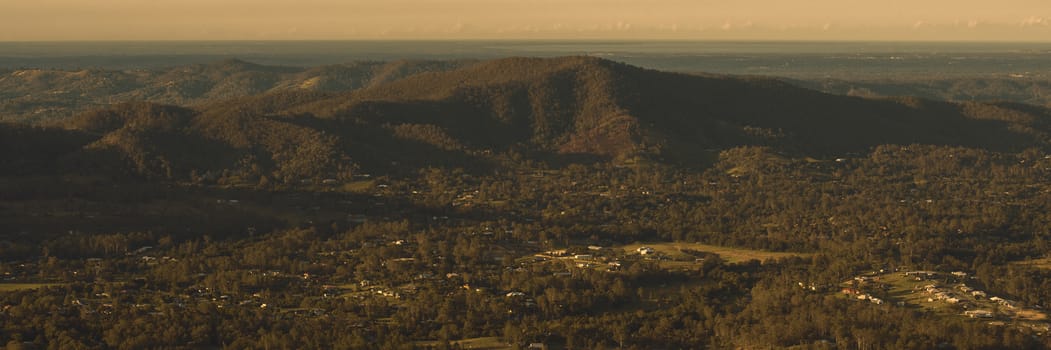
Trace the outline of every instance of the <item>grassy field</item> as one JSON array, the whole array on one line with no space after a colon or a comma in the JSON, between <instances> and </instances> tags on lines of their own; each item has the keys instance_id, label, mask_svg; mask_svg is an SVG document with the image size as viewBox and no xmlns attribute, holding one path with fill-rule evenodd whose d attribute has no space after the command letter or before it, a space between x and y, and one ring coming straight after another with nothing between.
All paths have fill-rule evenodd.
<instances>
[{"instance_id":1,"label":"grassy field","mask_svg":"<svg viewBox=\"0 0 1051 350\"><path fill-rule=\"evenodd\" d=\"M338 187L338 191L353 193L368 193L373 190L376 186L376 181L372 180L363 180L361 181L357 181L345 183Z\"/></svg>"},{"instance_id":2,"label":"grassy field","mask_svg":"<svg viewBox=\"0 0 1051 350\"><path fill-rule=\"evenodd\" d=\"M905 307L916 308L945 315L959 315L965 310L960 307L941 301L927 301L932 297L923 290L924 285L939 284L935 281L917 281L910 277L904 276L900 273L888 273L879 276L879 280L873 283L889 285L889 289L881 292L872 288L862 288L865 290L893 305L903 301ZM942 289L952 291L965 301L977 303L978 309L983 309L987 307L986 303L977 301L961 292L956 291L952 284L948 285L942 285ZM849 286L849 283L844 283L844 287Z\"/></svg>"},{"instance_id":3,"label":"grassy field","mask_svg":"<svg viewBox=\"0 0 1051 350\"><path fill-rule=\"evenodd\" d=\"M449 342L454 346L458 345L462 349L498 350L505 349L511 349L512 347L497 337L484 337L480 338L476 338L453 341ZM423 347L435 347L438 345L438 341L423 341L421 342L417 342L416 345Z\"/></svg>"},{"instance_id":4,"label":"grassy field","mask_svg":"<svg viewBox=\"0 0 1051 350\"><path fill-rule=\"evenodd\" d=\"M906 306L920 308L931 311L949 314L955 314L959 312L953 309L951 305L941 301L929 302L927 300L930 296L923 291L921 287L934 283L930 281L916 281L910 278L903 276L899 273L891 273L880 276L879 283L887 284L891 288L884 294L878 294L877 297L881 297L891 303L904 302Z\"/></svg>"},{"instance_id":5,"label":"grassy field","mask_svg":"<svg viewBox=\"0 0 1051 350\"><path fill-rule=\"evenodd\" d=\"M614 248L624 249L626 253L632 253L641 247L649 247L658 252L673 258L684 258L690 256L681 251L684 249L716 254L725 261L732 263L745 262L753 259L761 261L790 257L806 257L810 254L794 253L774 252L744 249L710 245L696 243L674 242L665 242L663 243L636 243Z\"/></svg>"},{"instance_id":6,"label":"grassy field","mask_svg":"<svg viewBox=\"0 0 1051 350\"><path fill-rule=\"evenodd\" d=\"M1051 269L1051 258L1045 257L1046 258L1032 259L1021 261L1014 262L1013 264L1030 266L1042 269Z\"/></svg>"},{"instance_id":7,"label":"grassy field","mask_svg":"<svg viewBox=\"0 0 1051 350\"><path fill-rule=\"evenodd\" d=\"M35 289L57 285L59 284L33 283L0 283L0 292L16 291L19 290Z\"/></svg>"}]
</instances>

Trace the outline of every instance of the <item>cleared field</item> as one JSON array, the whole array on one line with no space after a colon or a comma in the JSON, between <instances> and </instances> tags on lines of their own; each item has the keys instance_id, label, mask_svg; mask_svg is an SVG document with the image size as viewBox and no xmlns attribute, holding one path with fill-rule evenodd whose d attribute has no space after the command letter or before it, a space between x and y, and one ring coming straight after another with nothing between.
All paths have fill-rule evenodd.
<instances>
[{"instance_id":1,"label":"cleared field","mask_svg":"<svg viewBox=\"0 0 1051 350\"><path fill-rule=\"evenodd\" d=\"M342 192L357 193L367 193L372 190L376 187L376 181L372 180L364 180L360 181L357 181L345 183L338 187L338 190Z\"/></svg>"},{"instance_id":2,"label":"cleared field","mask_svg":"<svg viewBox=\"0 0 1051 350\"><path fill-rule=\"evenodd\" d=\"M466 339L455 341L450 341L450 344L454 346L458 346L463 349L497 350L508 349L512 348L509 344L496 337L483 337L479 338ZM439 343L438 341L422 341L415 344L422 347L437 347Z\"/></svg>"},{"instance_id":3,"label":"cleared field","mask_svg":"<svg viewBox=\"0 0 1051 350\"><path fill-rule=\"evenodd\" d=\"M1043 269L1051 269L1051 257L1044 257L1046 258L1032 259L1021 261L1014 262L1014 264L1020 265L1024 265L1038 268Z\"/></svg>"},{"instance_id":4,"label":"cleared field","mask_svg":"<svg viewBox=\"0 0 1051 350\"><path fill-rule=\"evenodd\" d=\"M916 308L921 308L926 310L948 314L956 314L960 311L953 309L952 305L940 301L932 302L926 300L931 296L923 292L923 286L933 283L929 281L916 281L910 278L903 276L899 273L891 273L879 276L877 283L886 284L890 288L884 293L876 293L875 296L880 297L891 303L904 302L906 306Z\"/></svg>"},{"instance_id":5,"label":"cleared field","mask_svg":"<svg viewBox=\"0 0 1051 350\"><path fill-rule=\"evenodd\" d=\"M1015 313L1015 315L1018 319L1026 321L1048 321L1048 316L1046 313L1034 310L1020 310Z\"/></svg>"},{"instance_id":6,"label":"cleared field","mask_svg":"<svg viewBox=\"0 0 1051 350\"><path fill-rule=\"evenodd\" d=\"M762 261L781 258L794 257L806 257L811 254L797 253L773 252L709 245L697 243L675 242L663 242L659 243L637 243L613 248L624 249L626 253L632 253L641 247L648 247L653 249L658 252L673 258L685 258L690 256L682 251L689 250L715 254L727 262L734 263L756 260Z\"/></svg>"},{"instance_id":7,"label":"cleared field","mask_svg":"<svg viewBox=\"0 0 1051 350\"><path fill-rule=\"evenodd\" d=\"M16 291L19 290L35 289L52 286L59 285L59 284L33 283L0 283L0 292Z\"/></svg>"}]
</instances>

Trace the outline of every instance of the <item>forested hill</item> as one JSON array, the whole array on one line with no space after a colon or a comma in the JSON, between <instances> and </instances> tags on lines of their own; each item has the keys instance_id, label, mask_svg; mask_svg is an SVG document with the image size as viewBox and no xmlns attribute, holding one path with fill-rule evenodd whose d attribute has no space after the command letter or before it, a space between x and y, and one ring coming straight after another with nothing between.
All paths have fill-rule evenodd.
<instances>
[{"instance_id":1,"label":"forested hill","mask_svg":"<svg viewBox=\"0 0 1051 350\"><path fill-rule=\"evenodd\" d=\"M648 70L594 58L573 57L557 59L511 59L492 61L459 70L413 76L403 80L327 100L297 110L325 117L354 117L391 122L418 122L447 125L447 129L463 129L465 119L488 124L493 132L505 128L497 143L524 142L566 153L578 152L620 156L635 152L659 157L687 149L728 147L750 144L770 145L785 150L827 154L865 150L879 144L923 143L959 145L1007 150L1046 142L1047 110L1025 106L942 103L911 98L874 100L825 94L793 86L771 79L686 75ZM462 138L482 138L473 130Z\"/></svg>"},{"instance_id":2,"label":"forested hill","mask_svg":"<svg viewBox=\"0 0 1051 350\"><path fill-rule=\"evenodd\" d=\"M705 167L720 150L749 145L766 146L776 152L802 157L831 158L866 151L883 144L923 144L959 146L997 151L1015 151L1048 147L1051 113L1047 109L1025 105L936 102L914 98L870 99L825 94L767 79L679 74L653 71L587 56L549 59L515 58L487 61L453 70L415 74L389 81L377 78L373 85L349 92L279 91L203 104L188 108L139 103L124 104L78 115L65 123L66 130L93 138L65 157L48 157L81 167L99 158L124 163L128 174L158 178L184 179L224 173L267 182L349 177L357 169L446 165L467 167L490 166L515 161L562 162L569 161L658 162L691 168ZM210 66L211 71L244 71L248 63L232 61ZM31 151L12 155L34 158Z\"/></svg>"}]
</instances>

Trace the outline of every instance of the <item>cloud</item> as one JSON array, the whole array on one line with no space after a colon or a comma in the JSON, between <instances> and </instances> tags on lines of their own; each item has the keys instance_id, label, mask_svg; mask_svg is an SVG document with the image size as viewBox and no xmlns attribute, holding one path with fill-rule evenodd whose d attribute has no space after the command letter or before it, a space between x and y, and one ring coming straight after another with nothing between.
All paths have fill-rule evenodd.
<instances>
[{"instance_id":1,"label":"cloud","mask_svg":"<svg viewBox=\"0 0 1051 350\"><path fill-rule=\"evenodd\" d=\"M1023 27L1045 26L1051 26L1051 20L1047 19L1048 18L1033 16L1031 16L1022 20L1020 25Z\"/></svg>"},{"instance_id":2,"label":"cloud","mask_svg":"<svg viewBox=\"0 0 1051 350\"><path fill-rule=\"evenodd\" d=\"M752 29L757 27L757 24L753 21L749 19L749 20L734 22L730 20L725 20L723 24L719 28L724 31L729 31L737 29L742 30L740 29L747 30Z\"/></svg>"}]
</instances>

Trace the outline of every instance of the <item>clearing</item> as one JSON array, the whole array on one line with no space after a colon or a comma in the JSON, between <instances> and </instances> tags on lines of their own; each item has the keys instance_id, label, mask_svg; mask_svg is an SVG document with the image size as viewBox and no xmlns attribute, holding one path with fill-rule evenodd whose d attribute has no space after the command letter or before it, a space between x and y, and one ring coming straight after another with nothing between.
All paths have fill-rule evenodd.
<instances>
[{"instance_id":1,"label":"clearing","mask_svg":"<svg viewBox=\"0 0 1051 350\"><path fill-rule=\"evenodd\" d=\"M1013 262L1013 264L1029 266L1034 267L1041 269L1051 269L1051 257L1043 257L1045 258L1031 259L1020 261Z\"/></svg>"},{"instance_id":2,"label":"clearing","mask_svg":"<svg viewBox=\"0 0 1051 350\"><path fill-rule=\"evenodd\" d=\"M458 346L463 349L471 349L494 350L510 349L513 347L497 337L483 337L479 338L475 338L452 341L448 342L454 346ZM437 347L440 341L421 341L415 344L422 347Z\"/></svg>"},{"instance_id":3,"label":"clearing","mask_svg":"<svg viewBox=\"0 0 1051 350\"><path fill-rule=\"evenodd\" d=\"M644 247L648 247L653 249L657 252L672 258L687 258L692 256L684 252L684 250L689 250L707 253L715 254L725 261L731 263L738 263L753 260L763 261L782 258L793 257L807 257L811 254L780 252L775 252L718 246L698 243L674 242L662 242L660 243L636 243L614 248L624 249L627 254L633 253L639 248Z\"/></svg>"},{"instance_id":4,"label":"clearing","mask_svg":"<svg viewBox=\"0 0 1051 350\"><path fill-rule=\"evenodd\" d=\"M46 287L55 286L61 284L51 283L0 283L0 292L5 292L22 290L35 289Z\"/></svg>"}]
</instances>

